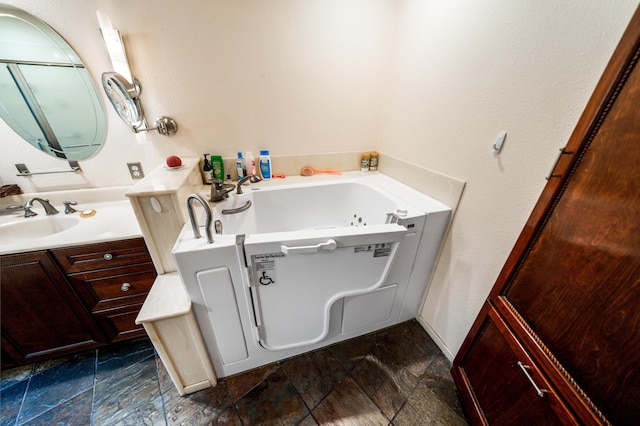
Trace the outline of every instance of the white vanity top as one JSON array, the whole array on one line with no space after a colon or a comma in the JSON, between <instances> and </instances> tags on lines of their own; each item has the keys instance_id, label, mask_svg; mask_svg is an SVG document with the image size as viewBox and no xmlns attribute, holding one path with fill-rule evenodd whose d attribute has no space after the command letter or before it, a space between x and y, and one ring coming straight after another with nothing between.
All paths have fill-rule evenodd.
<instances>
[{"instance_id":1,"label":"white vanity top","mask_svg":"<svg viewBox=\"0 0 640 426\"><path fill-rule=\"evenodd\" d=\"M0 231L0 254L16 253L53 248L111 241L140 237L142 234L130 203L123 193L130 187L113 187L82 190L59 191L47 193L25 194L1 198ZM23 209L7 212L6 207L10 205L22 205L27 200L34 197L47 199L60 213L48 217L39 203L35 202L32 210L37 213L35 217L25 218ZM53 233L47 232L41 236L28 236L31 232L49 220L73 224L68 229ZM73 206L78 212L65 215L63 201L78 201L77 205ZM86 210L94 210L95 214L88 217L81 217L80 213Z\"/></svg>"}]
</instances>

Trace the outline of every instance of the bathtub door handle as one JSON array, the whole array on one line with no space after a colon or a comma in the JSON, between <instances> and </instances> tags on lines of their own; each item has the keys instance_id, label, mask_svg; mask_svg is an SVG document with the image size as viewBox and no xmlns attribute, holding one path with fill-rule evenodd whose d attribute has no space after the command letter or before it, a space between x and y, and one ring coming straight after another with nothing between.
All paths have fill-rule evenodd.
<instances>
[{"instance_id":1,"label":"bathtub door handle","mask_svg":"<svg viewBox=\"0 0 640 426\"><path fill-rule=\"evenodd\" d=\"M290 247L283 245L281 247L281 252L285 254L301 254L316 253L322 251L332 251L337 248L337 244L335 240L329 239L327 242L309 246L304 246Z\"/></svg>"}]
</instances>

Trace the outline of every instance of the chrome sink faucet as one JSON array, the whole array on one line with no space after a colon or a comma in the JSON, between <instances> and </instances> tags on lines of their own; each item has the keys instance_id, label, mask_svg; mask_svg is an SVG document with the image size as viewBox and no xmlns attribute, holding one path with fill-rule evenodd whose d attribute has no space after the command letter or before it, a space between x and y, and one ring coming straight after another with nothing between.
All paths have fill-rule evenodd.
<instances>
[{"instance_id":1,"label":"chrome sink faucet","mask_svg":"<svg viewBox=\"0 0 640 426\"><path fill-rule=\"evenodd\" d=\"M193 204L193 200L197 201L201 204L204 209L206 216L205 229L207 237L207 243L211 244L214 242L213 237L211 226L212 222L212 213L207 202L198 194L191 194L187 199L187 208L190 220L194 235L196 239L201 237L200 231L194 211Z\"/></svg>"},{"instance_id":2,"label":"chrome sink faucet","mask_svg":"<svg viewBox=\"0 0 640 426\"><path fill-rule=\"evenodd\" d=\"M242 189L242 185L246 182L249 181L252 183L256 183L262 180L259 176L255 175L250 175L243 177L245 178L240 179L237 185L237 189L236 193L238 194L242 194L243 193Z\"/></svg>"},{"instance_id":3,"label":"chrome sink faucet","mask_svg":"<svg viewBox=\"0 0 640 426\"><path fill-rule=\"evenodd\" d=\"M28 200L24 205L24 209L25 213L24 217L32 217L38 214L34 212L30 209L33 207L33 202L37 201L43 206L47 215L59 214L59 211L55 207L50 204L48 200L35 197Z\"/></svg>"}]
</instances>

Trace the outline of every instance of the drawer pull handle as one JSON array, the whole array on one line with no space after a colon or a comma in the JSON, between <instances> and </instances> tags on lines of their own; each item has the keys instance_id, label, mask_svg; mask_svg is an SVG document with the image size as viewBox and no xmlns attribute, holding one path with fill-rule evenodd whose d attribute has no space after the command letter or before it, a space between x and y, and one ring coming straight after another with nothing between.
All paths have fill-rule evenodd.
<instances>
[{"instance_id":1,"label":"drawer pull handle","mask_svg":"<svg viewBox=\"0 0 640 426\"><path fill-rule=\"evenodd\" d=\"M131 289L131 284L129 283L123 283L121 286L121 291L125 292Z\"/></svg>"},{"instance_id":2,"label":"drawer pull handle","mask_svg":"<svg viewBox=\"0 0 640 426\"><path fill-rule=\"evenodd\" d=\"M523 364L522 362L518 361L517 363L520 368L531 384L534 388L536 392L539 397L544 397L544 393L549 392L547 389L541 389L535 382L529 373L530 366L528 365Z\"/></svg>"},{"instance_id":3,"label":"drawer pull handle","mask_svg":"<svg viewBox=\"0 0 640 426\"><path fill-rule=\"evenodd\" d=\"M107 253L103 255L104 259L108 261L112 260L113 256L112 254L108 253Z\"/></svg>"}]
</instances>

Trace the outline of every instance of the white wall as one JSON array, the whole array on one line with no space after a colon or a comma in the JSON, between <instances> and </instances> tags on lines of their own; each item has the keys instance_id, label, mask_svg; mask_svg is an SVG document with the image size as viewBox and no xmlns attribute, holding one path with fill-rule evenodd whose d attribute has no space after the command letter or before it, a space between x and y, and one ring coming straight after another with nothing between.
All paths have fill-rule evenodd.
<instances>
[{"instance_id":1,"label":"white wall","mask_svg":"<svg viewBox=\"0 0 640 426\"><path fill-rule=\"evenodd\" d=\"M421 315L450 356L457 351L545 183L544 179L559 147L564 145L636 5L638 0L538 1L488 0L215 0L205 1L135 0L3 0L47 21L74 47L96 80L110 67L99 33L95 10L105 11L125 38L133 70L143 85L143 101L149 119L169 114L179 122L179 134L170 138L152 133L140 144L107 104L108 132L106 144L96 156L81 163L85 173L37 176L29 179L15 177L14 162L24 162L34 170L62 168L65 163L46 157L22 142L0 121L0 184L19 183L25 191L132 184L125 163L140 160L147 172L162 162L167 155L198 156L205 151L234 157L236 150L271 149L272 154L300 154L371 150L375 148L400 159L467 181L465 192ZM500 129L509 132L503 153L495 158L490 147Z\"/></svg>"},{"instance_id":2,"label":"white wall","mask_svg":"<svg viewBox=\"0 0 640 426\"><path fill-rule=\"evenodd\" d=\"M26 163L33 171L66 167L62 161L48 158L20 141L4 123L0 123L0 174L3 183L19 183L25 191L132 183L126 167L126 162L141 161L144 169L150 171L169 155L198 156L206 152L234 158L238 151L269 149L273 155L370 150L376 147L382 89L388 77L394 2L389 0L280 0L200 1L144 0L128 1L106 0L7 0L9 4L19 7L46 21L72 45L98 82L102 72L111 70L99 31L95 11L99 9L109 15L113 24L124 36L133 72L143 85L142 100L150 121L161 115L172 116L179 124L179 133L171 138L150 133L141 145L116 115L100 87L99 92L107 104L108 132L105 147L91 159L80 163L86 173L39 176L28 179L15 177L14 163Z\"/></svg>"},{"instance_id":3,"label":"white wall","mask_svg":"<svg viewBox=\"0 0 640 426\"><path fill-rule=\"evenodd\" d=\"M636 6L639 1L529 1L489 0L478 2L459 0L438 1L404 0L399 2L397 38L379 149L397 157L466 181L466 186L455 220L424 305L421 317L451 356L457 351L495 280L545 183L545 177L555 160L559 147L564 146ZM509 132L501 155L493 156L492 145L501 129Z\"/></svg>"}]
</instances>

